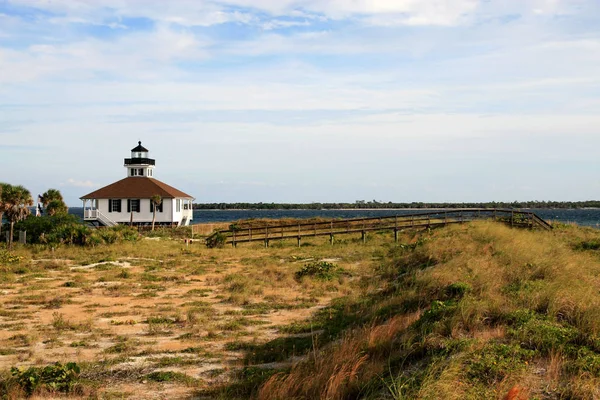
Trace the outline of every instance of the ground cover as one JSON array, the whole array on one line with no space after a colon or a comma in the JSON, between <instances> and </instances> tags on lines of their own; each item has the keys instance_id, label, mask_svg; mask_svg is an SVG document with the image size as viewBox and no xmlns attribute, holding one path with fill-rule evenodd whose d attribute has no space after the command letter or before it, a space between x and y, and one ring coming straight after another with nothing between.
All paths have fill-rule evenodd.
<instances>
[{"instance_id":1,"label":"ground cover","mask_svg":"<svg viewBox=\"0 0 600 400\"><path fill-rule=\"evenodd\" d=\"M314 238L297 247L295 241L274 242L268 250L257 244L244 244L235 248L209 249L165 237L87 248L64 246L53 250L42 247L19 248L11 254L0 253L0 348L1 392L8 397L19 398L28 394L51 397L61 390L89 398L352 399L464 399L501 398L512 388L523 398L555 399L564 398L596 399L600 394L600 231L564 225L549 233L512 229L500 224L480 222L428 231L402 233L396 245L390 233L370 234L364 244L359 237L339 236L332 247L326 238ZM32 376L36 387L24 385ZM43 382L56 380L56 388ZM77 364L78 374L68 365Z\"/></svg>"}]
</instances>

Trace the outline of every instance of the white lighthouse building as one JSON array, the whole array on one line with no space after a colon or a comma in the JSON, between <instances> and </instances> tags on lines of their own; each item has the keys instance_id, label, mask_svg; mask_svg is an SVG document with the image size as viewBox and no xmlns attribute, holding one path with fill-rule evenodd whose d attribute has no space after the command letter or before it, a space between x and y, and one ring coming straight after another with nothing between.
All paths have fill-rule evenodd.
<instances>
[{"instance_id":1,"label":"white lighthouse building","mask_svg":"<svg viewBox=\"0 0 600 400\"><path fill-rule=\"evenodd\" d=\"M131 150L131 157L124 160L127 176L123 179L81 197L84 207L84 220L103 226L113 226L119 224L125 224L144 225L152 223L154 207L151 198L156 195L160 196L162 203L156 207L156 225L181 226L189 225L192 218L192 207L193 197L154 178L155 160L149 158L149 152L139 141L137 146Z\"/></svg>"}]
</instances>

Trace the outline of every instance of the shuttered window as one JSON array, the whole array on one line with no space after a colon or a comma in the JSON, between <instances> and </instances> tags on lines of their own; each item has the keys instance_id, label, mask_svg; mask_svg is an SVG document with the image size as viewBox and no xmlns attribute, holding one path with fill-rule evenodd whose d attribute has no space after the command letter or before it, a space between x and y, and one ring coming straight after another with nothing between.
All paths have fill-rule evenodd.
<instances>
[{"instance_id":1,"label":"shuttered window","mask_svg":"<svg viewBox=\"0 0 600 400\"><path fill-rule=\"evenodd\" d=\"M121 199L109 199L108 202L109 209L108 211L109 213L114 212L121 212Z\"/></svg>"},{"instance_id":2,"label":"shuttered window","mask_svg":"<svg viewBox=\"0 0 600 400\"><path fill-rule=\"evenodd\" d=\"M161 200L161 203L156 207L156 211L159 212L163 212L163 203ZM150 212L154 212L154 204L150 199Z\"/></svg>"},{"instance_id":3,"label":"shuttered window","mask_svg":"<svg viewBox=\"0 0 600 400\"><path fill-rule=\"evenodd\" d=\"M128 213L133 212L140 212L140 200L138 199L128 199L127 202L127 211Z\"/></svg>"}]
</instances>

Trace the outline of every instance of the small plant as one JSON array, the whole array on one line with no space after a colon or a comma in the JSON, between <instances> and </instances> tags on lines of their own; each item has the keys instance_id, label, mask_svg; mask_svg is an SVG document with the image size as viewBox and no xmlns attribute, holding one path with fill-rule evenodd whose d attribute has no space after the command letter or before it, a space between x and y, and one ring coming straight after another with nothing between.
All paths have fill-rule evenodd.
<instances>
[{"instance_id":1,"label":"small plant","mask_svg":"<svg viewBox=\"0 0 600 400\"><path fill-rule=\"evenodd\" d=\"M72 329L72 326L70 322L66 319L65 318L63 314L54 311L53 316L52 325L57 331Z\"/></svg>"},{"instance_id":2,"label":"small plant","mask_svg":"<svg viewBox=\"0 0 600 400\"><path fill-rule=\"evenodd\" d=\"M193 383L194 379L189 376L179 372L169 371L157 371L149 374L144 377L148 380L155 382L174 382L189 383L187 384Z\"/></svg>"},{"instance_id":3,"label":"small plant","mask_svg":"<svg viewBox=\"0 0 600 400\"><path fill-rule=\"evenodd\" d=\"M15 367L11 368L11 374L19 386L30 396L38 388L43 387L52 391L70 392L77 380L80 370L79 366L75 363L71 362L64 365L58 362L54 364L44 367L31 367L27 369Z\"/></svg>"},{"instance_id":4,"label":"small plant","mask_svg":"<svg viewBox=\"0 0 600 400\"><path fill-rule=\"evenodd\" d=\"M330 280L337 276L340 272L340 268L336 264L324 261L318 261L305 264L302 269L295 273L295 278L300 279L307 276L322 280Z\"/></svg>"},{"instance_id":5,"label":"small plant","mask_svg":"<svg viewBox=\"0 0 600 400\"><path fill-rule=\"evenodd\" d=\"M506 345L508 344L489 344L476 354L475 353L468 368L468 376L472 379L487 384L497 383L513 372L522 370L526 368L528 362L533 358L536 353L535 351L525 349L516 344Z\"/></svg>"},{"instance_id":6,"label":"small plant","mask_svg":"<svg viewBox=\"0 0 600 400\"><path fill-rule=\"evenodd\" d=\"M0 250L0 264L15 264L21 262L23 259L23 257L15 255L13 255L7 251L5 250Z\"/></svg>"},{"instance_id":7,"label":"small plant","mask_svg":"<svg viewBox=\"0 0 600 400\"><path fill-rule=\"evenodd\" d=\"M226 239L227 237L223 234L219 232L217 232L211 235L212 236L207 237L205 242L207 247L210 248L222 248L225 244Z\"/></svg>"}]
</instances>

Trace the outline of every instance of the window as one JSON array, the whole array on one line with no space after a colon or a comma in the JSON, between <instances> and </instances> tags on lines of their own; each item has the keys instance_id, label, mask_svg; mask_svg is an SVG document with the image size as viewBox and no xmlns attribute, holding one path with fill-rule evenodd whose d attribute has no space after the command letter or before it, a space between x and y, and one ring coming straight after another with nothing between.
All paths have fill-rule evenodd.
<instances>
[{"instance_id":1,"label":"window","mask_svg":"<svg viewBox=\"0 0 600 400\"><path fill-rule=\"evenodd\" d=\"M135 174L136 170L134 169L130 169L130 176L135 176Z\"/></svg>"},{"instance_id":2,"label":"window","mask_svg":"<svg viewBox=\"0 0 600 400\"><path fill-rule=\"evenodd\" d=\"M144 176L144 171L141 167L139 170L138 168L138 175L140 176Z\"/></svg>"},{"instance_id":3,"label":"window","mask_svg":"<svg viewBox=\"0 0 600 400\"><path fill-rule=\"evenodd\" d=\"M176 212L180 212L181 210L181 201L182 200L178 199L176 201Z\"/></svg>"},{"instance_id":4,"label":"window","mask_svg":"<svg viewBox=\"0 0 600 400\"><path fill-rule=\"evenodd\" d=\"M109 209L108 212L121 212L121 199L109 199L108 202Z\"/></svg>"},{"instance_id":5,"label":"window","mask_svg":"<svg viewBox=\"0 0 600 400\"><path fill-rule=\"evenodd\" d=\"M128 209L127 211L128 213L133 212L140 212L140 200L138 199L128 199L127 203L128 205Z\"/></svg>"},{"instance_id":6,"label":"window","mask_svg":"<svg viewBox=\"0 0 600 400\"><path fill-rule=\"evenodd\" d=\"M163 203L162 200L160 204L156 206L156 212L163 212ZM154 204L150 199L150 212L154 213Z\"/></svg>"}]
</instances>

